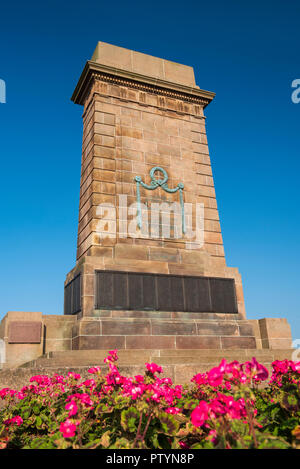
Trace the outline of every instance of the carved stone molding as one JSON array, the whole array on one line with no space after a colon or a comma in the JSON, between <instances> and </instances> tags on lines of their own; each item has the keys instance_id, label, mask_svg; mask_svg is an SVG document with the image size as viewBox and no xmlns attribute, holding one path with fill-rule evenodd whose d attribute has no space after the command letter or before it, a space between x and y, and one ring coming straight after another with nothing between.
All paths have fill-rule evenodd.
<instances>
[{"instance_id":1,"label":"carved stone molding","mask_svg":"<svg viewBox=\"0 0 300 469\"><path fill-rule=\"evenodd\" d=\"M97 80L145 92L181 100L185 102L198 104L205 107L211 102L215 95L215 93L188 86L181 85L150 77L98 64L94 62L88 61L83 71L72 96L72 101L78 104L83 104L86 96L94 80Z\"/></svg>"}]
</instances>

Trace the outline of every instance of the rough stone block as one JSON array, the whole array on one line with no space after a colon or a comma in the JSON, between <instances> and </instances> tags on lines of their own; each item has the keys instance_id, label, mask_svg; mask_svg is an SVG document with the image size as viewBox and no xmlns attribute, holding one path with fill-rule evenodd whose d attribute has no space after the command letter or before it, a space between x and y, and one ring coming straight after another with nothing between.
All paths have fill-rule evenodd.
<instances>
[{"instance_id":1,"label":"rough stone block","mask_svg":"<svg viewBox=\"0 0 300 469\"><path fill-rule=\"evenodd\" d=\"M161 321L156 321L154 318L152 321L152 334L155 335L197 335L197 330L195 322L187 321L186 322L177 320L169 321L165 320Z\"/></svg>"},{"instance_id":2,"label":"rough stone block","mask_svg":"<svg viewBox=\"0 0 300 469\"><path fill-rule=\"evenodd\" d=\"M222 337L221 339L222 349L255 349L256 347L256 342L255 337Z\"/></svg>"},{"instance_id":3,"label":"rough stone block","mask_svg":"<svg viewBox=\"0 0 300 469\"><path fill-rule=\"evenodd\" d=\"M212 336L212 337L195 336L191 337L178 336L177 338L176 336L176 349L220 349L221 347L220 339L221 338Z\"/></svg>"},{"instance_id":4,"label":"rough stone block","mask_svg":"<svg viewBox=\"0 0 300 469\"><path fill-rule=\"evenodd\" d=\"M102 335L149 335L151 332L151 328L150 321L145 319L138 319L127 319L126 321L117 319L116 320L104 319L102 321Z\"/></svg>"},{"instance_id":5,"label":"rough stone block","mask_svg":"<svg viewBox=\"0 0 300 469\"><path fill-rule=\"evenodd\" d=\"M175 349L175 336L126 336L126 349Z\"/></svg>"},{"instance_id":6,"label":"rough stone block","mask_svg":"<svg viewBox=\"0 0 300 469\"><path fill-rule=\"evenodd\" d=\"M104 350L119 349L117 350L125 349L125 336L80 336L78 342L78 349L83 350L97 350L99 349Z\"/></svg>"}]
</instances>

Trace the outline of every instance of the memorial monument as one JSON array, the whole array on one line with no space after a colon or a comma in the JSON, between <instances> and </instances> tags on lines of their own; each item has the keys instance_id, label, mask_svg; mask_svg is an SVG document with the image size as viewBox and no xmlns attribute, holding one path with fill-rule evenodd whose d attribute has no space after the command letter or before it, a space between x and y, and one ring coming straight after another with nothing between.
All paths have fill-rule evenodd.
<instances>
[{"instance_id":1,"label":"memorial monument","mask_svg":"<svg viewBox=\"0 0 300 469\"><path fill-rule=\"evenodd\" d=\"M99 42L91 59L86 63L72 97L74 103L83 106L83 133L76 266L66 275L64 316L46 316L41 313L9 312L0 325L0 335L7 345L7 365L15 366L34 359L46 362L74 365L93 362L98 352L116 348L131 357L132 364L142 355L162 357L174 367L194 356L201 364L201 356L222 357L230 352L242 360L246 353L258 355L264 351L267 363L276 357L291 354L291 337L289 325L284 318L252 320L246 318L241 275L236 267L227 266L224 250L205 126L205 108L214 99L214 93L203 90L196 85L193 68L130 50Z\"/></svg>"}]
</instances>

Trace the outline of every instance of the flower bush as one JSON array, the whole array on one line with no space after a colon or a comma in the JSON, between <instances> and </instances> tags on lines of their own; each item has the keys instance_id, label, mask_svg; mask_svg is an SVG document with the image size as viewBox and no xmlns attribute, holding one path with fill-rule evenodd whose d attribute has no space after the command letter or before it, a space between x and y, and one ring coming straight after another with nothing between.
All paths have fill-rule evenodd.
<instances>
[{"instance_id":1,"label":"flower bush","mask_svg":"<svg viewBox=\"0 0 300 469\"><path fill-rule=\"evenodd\" d=\"M195 375L189 385L174 385L171 379L163 376L163 369L155 363L146 363L144 375L126 377L121 375L116 364L118 358L116 350L111 350L104 361L109 368L108 373L103 373L100 367L89 368L90 379L83 380L80 375L70 372L65 376L55 374L51 377L43 375L32 376L30 384L18 391L7 388L0 390L0 398L5 401L0 413L0 448L5 449L114 449L119 448L182 449L223 448L227 449L278 448L300 448L300 364L286 360L273 362L273 372L269 380L268 370L254 358L246 363L220 361L220 365L207 372Z\"/></svg>"}]
</instances>

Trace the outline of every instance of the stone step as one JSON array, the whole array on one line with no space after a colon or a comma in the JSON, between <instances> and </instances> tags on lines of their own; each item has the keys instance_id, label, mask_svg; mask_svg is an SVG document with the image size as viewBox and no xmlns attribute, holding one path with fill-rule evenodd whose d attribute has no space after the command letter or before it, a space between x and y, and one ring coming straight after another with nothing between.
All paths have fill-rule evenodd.
<instances>
[{"instance_id":1,"label":"stone step","mask_svg":"<svg viewBox=\"0 0 300 469\"><path fill-rule=\"evenodd\" d=\"M255 356L257 360L266 363L270 363L276 359L290 358L291 350L271 350L245 349L228 351L226 350L198 350L123 350L117 352L119 357L118 364L123 366L138 365L143 365L147 362L154 362L161 365L192 364L208 365L210 367L217 365L224 357L228 362L236 360L243 362L249 360ZM47 355L22 365L23 368L38 367L42 367L51 368L55 367L90 366L104 366L103 361L108 352L97 350L74 350L63 352L51 352Z\"/></svg>"},{"instance_id":2,"label":"stone step","mask_svg":"<svg viewBox=\"0 0 300 469\"><path fill-rule=\"evenodd\" d=\"M255 354L257 357L283 353L286 353L286 349L246 349L232 350L210 349L184 349L180 350L170 349L151 349L147 350L143 349L138 349L136 350L118 350L118 355L119 359L127 358L134 359L137 357L158 356L195 356L199 357L210 356L223 358L225 354L226 356L235 358L238 356L247 359ZM92 358L103 359L108 355L108 350L71 350L69 351L54 351L47 354L47 358L79 358L79 357L88 359Z\"/></svg>"},{"instance_id":3,"label":"stone step","mask_svg":"<svg viewBox=\"0 0 300 469\"><path fill-rule=\"evenodd\" d=\"M293 349L245 349L228 351L224 350L188 350L129 350L119 351L119 357L118 366L120 373L126 376L133 376L144 373L146 362L155 362L163 367L165 377L170 377L176 385L188 383L195 374L204 372L219 364L222 358L226 358L228 362L235 360L242 362L249 360L254 356L271 371L271 362L275 360L291 359ZM82 378L92 377L87 370L93 365L101 366L104 372L107 368L102 361L108 352L99 350L75 350L63 352L52 352L36 360L29 362L18 368L0 371L0 388L9 387L16 389L28 384L30 377L39 374L45 374L52 375L56 373L64 375L71 371L81 374Z\"/></svg>"},{"instance_id":4,"label":"stone step","mask_svg":"<svg viewBox=\"0 0 300 469\"><path fill-rule=\"evenodd\" d=\"M103 350L116 349L120 350L157 349L164 349L168 350L177 349L245 349L256 347L256 340L254 336L224 335L193 335L187 334L183 335L179 334L159 335L93 335L79 335L72 339L72 350L91 350L96 349ZM166 328L165 332L169 332Z\"/></svg>"}]
</instances>

